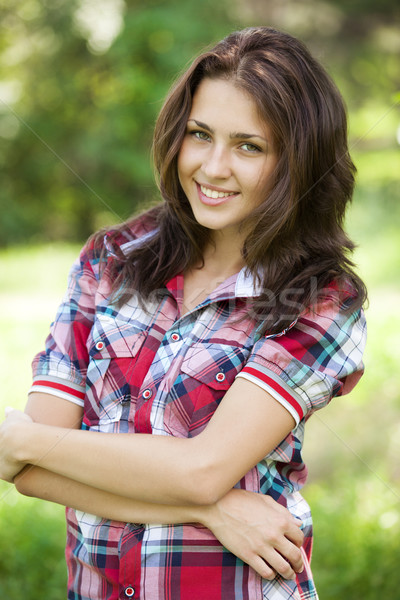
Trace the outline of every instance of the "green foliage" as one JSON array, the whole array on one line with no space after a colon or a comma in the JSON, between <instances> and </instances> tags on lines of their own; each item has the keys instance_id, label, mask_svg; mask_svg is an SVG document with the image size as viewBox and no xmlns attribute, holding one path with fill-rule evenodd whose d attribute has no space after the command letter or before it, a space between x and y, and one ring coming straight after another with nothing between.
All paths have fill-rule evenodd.
<instances>
[{"instance_id":1,"label":"green foliage","mask_svg":"<svg viewBox=\"0 0 400 600\"><path fill-rule=\"evenodd\" d=\"M6 14L8 30L0 63L0 73L4 79L17 83L14 101L0 107L0 132L5 139L0 155L0 169L3 182L0 191L0 245L31 239L84 239L101 224L120 221L152 199L156 193L150 161L150 148L154 121L171 80L192 56L213 39L217 39L233 28L228 16L226 2L214 3L209 0L204 1L128 3L125 7L123 29L108 51L100 51L76 20L80 2L60 1L54 4L20 0ZM19 47L23 48L23 61L11 55ZM31 17L24 16L30 4Z\"/></svg>"},{"instance_id":2,"label":"green foliage","mask_svg":"<svg viewBox=\"0 0 400 600\"><path fill-rule=\"evenodd\" d=\"M400 211L399 197L400 183L400 151L396 148L370 151L355 152L353 157L358 170L357 184L352 205L348 215L347 224L353 239L362 249L362 253L356 253L356 261L369 286L389 286L394 284L398 279L400 271L400 239L399 235Z\"/></svg>"},{"instance_id":3,"label":"green foliage","mask_svg":"<svg viewBox=\"0 0 400 600\"><path fill-rule=\"evenodd\" d=\"M352 138L361 138L361 145L394 147L398 116L395 97L398 92L400 35L393 24L398 16L398 2L387 0L381 3L356 1L328 0L316 8L311 0L290 0L279 6L273 1L240 0L236 2L204 0L152 0L147 2L116 0L59 0L55 2L34 0L5 0L2 4L3 29L0 44L0 174L0 246L31 241L36 242L60 239L82 241L99 226L123 220L158 197L152 174L150 148L154 121L171 81L198 51L235 28L262 23L285 29L302 38L335 76L351 108ZM108 5L110 23L115 21L115 31L108 40L100 36L105 22L99 18Z\"/></svg>"}]
</instances>

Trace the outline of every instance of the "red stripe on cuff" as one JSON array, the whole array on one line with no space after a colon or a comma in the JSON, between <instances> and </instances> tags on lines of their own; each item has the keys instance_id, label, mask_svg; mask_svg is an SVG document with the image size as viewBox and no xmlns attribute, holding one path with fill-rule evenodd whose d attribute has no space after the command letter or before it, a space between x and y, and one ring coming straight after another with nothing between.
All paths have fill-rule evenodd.
<instances>
[{"instance_id":1,"label":"red stripe on cuff","mask_svg":"<svg viewBox=\"0 0 400 600\"><path fill-rule=\"evenodd\" d=\"M304 412L301 406L287 390L283 387L278 384L275 380L264 373L250 366L245 366L241 372L246 372L251 375L259 379L265 383L273 389L295 409L301 419L304 415Z\"/></svg>"},{"instance_id":2,"label":"red stripe on cuff","mask_svg":"<svg viewBox=\"0 0 400 600\"><path fill-rule=\"evenodd\" d=\"M84 392L81 392L75 389L59 383L53 381L41 380L36 380L33 382L33 386L42 386L61 391L75 397L81 399L79 400L84 400L85 394Z\"/></svg>"}]
</instances>

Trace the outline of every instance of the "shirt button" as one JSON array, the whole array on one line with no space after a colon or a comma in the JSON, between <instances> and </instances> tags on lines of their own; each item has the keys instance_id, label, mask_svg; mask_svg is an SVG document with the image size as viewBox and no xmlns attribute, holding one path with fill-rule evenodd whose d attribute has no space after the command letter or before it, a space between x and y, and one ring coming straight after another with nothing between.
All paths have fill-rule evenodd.
<instances>
[{"instance_id":1,"label":"shirt button","mask_svg":"<svg viewBox=\"0 0 400 600\"><path fill-rule=\"evenodd\" d=\"M220 372L216 374L215 379L219 382L223 382L226 378L225 374L222 372Z\"/></svg>"},{"instance_id":2,"label":"shirt button","mask_svg":"<svg viewBox=\"0 0 400 600\"><path fill-rule=\"evenodd\" d=\"M145 400L148 400L152 395L152 391L149 389L147 389L143 391L142 396Z\"/></svg>"},{"instance_id":3,"label":"shirt button","mask_svg":"<svg viewBox=\"0 0 400 600\"><path fill-rule=\"evenodd\" d=\"M95 346L96 350L100 351L104 349L105 345L104 342L100 341L98 342L97 342Z\"/></svg>"},{"instance_id":4,"label":"shirt button","mask_svg":"<svg viewBox=\"0 0 400 600\"><path fill-rule=\"evenodd\" d=\"M171 340L175 342L179 341L180 339L180 335L177 333L173 333L171 336Z\"/></svg>"},{"instance_id":5,"label":"shirt button","mask_svg":"<svg viewBox=\"0 0 400 600\"><path fill-rule=\"evenodd\" d=\"M134 596L135 594L135 589L131 586L127 586L125 589L125 596L130 598Z\"/></svg>"}]
</instances>

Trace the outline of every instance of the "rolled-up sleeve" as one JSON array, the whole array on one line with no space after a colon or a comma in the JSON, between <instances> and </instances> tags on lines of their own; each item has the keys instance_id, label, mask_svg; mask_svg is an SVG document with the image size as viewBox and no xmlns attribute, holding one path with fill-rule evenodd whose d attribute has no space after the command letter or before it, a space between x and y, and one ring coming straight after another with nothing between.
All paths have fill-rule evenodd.
<instances>
[{"instance_id":1,"label":"rolled-up sleeve","mask_svg":"<svg viewBox=\"0 0 400 600\"><path fill-rule=\"evenodd\" d=\"M338 297L331 296L321 301L311 310L303 314L293 326L281 334L261 338L255 345L247 363L238 375L255 383L267 391L290 412L297 424L312 412L325 406L333 397L347 393L354 387L362 375L364 368L362 359L366 340L366 325L363 310L348 312L346 304L339 301Z\"/></svg>"},{"instance_id":2,"label":"rolled-up sleeve","mask_svg":"<svg viewBox=\"0 0 400 600\"><path fill-rule=\"evenodd\" d=\"M29 392L43 392L52 394L83 406L88 362L87 338L92 327L95 310L95 297L98 284L98 273L99 261L95 258L92 246L88 245L82 251L79 258L73 265L69 275L67 291L57 313L55 320L51 326L49 335L46 341L45 350L35 357L32 364L33 376L33 384Z\"/></svg>"}]
</instances>

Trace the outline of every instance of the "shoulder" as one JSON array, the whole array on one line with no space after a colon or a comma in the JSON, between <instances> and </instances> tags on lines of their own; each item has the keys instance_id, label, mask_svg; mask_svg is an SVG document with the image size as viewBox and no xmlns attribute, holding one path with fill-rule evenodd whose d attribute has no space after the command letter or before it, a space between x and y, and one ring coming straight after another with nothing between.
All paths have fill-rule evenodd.
<instances>
[{"instance_id":1,"label":"shoulder","mask_svg":"<svg viewBox=\"0 0 400 600\"><path fill-rule=\"evenodd\" d=\"M143 237L151 234L157 230L158 226L158 217L161 207L157 206L144 213L125 222L120 228L121 240L123 244Z\"/></svg>"},{"instance_id":2,"label":"shoulder","mask_svg":"<svg viewBox=\"0 0 400 600\"><path fill-rule=\"evenodd\" d=\"M366 324L364 311L359 305L356 291L350 281L346 280L340 283L334 281L320 291L314 304L301 314L291 335L304 338L305 334L309 338L307 345L314 343L325 347L328 354L334 354L356 348L364 348L366 336Z\"/></svg>"},{"instance_id":3,"label":"shoulder","mask_svg":"<svg viewBox=\"0 0 400 600\"><path fill-rule=\"evenodd\" d=\"M346 344L346 340L351 339L357 346L361 339L365 337L366 328L364 312L357 302L357 293L350 281L346 280L340 283L333 281L319 292L316 301L301 314L292 330L287 333L287 338L298 338L307 339L307 346L317 343L326 347L330 346L332 351Z\"/></svg>"},{"instance_id":4,"label":"shoulder","mask_svg":"<svg viewBox=\"0 0 400 600\"><path fill-rule=\"evenodd\" d=\"M123 260L131 248L154 235L158 229L158 219L159 207L156 207L138 216L132 218L119 225L109 228L105 228L95 233L88 241L84 248L84 253L92 260L106 261L111 258Z\"/></svg>"},{"instance_id":5,"label":"shoulder","mask_svg":"<svg viewBox=\"0 0 400 600\"><path fill-rule=\"evenodd\" d=\"M158 228L158 221L157 216L159 211L157 209L152 209L136 217L130 219L119 226L108 231L104 231L104 242L106 245L110 242L119 248L125 253L124 250L136 242L154 235Z\"/></svg>"},{"instance_id":6,"label":"shoulder","mask_svg":"<svg viewBox=\"0 0 400 600\"><path fill-rule=\"evenodd\" d=\"M331 282L319 291L315 302L312 306L308 308L306 312L323 311L337 313L351 310L352 306L357 304L357 290L349 279L345 279L340 282L336 280Z\"/></svg>"},{"instance_id":7,"label":"shoulder","mask_svg":"<svg viewBox=\"0 0 400 600\"><path fill-rule=\"evenodd\" d=\"M85 274L98 280L102 277L107 267L113 265L113 268L118 268L124 262L132 246L136 245L152 236L157 230L157 212L152 209L119 225L109 228L103 228L92 235L86 242L72 268L71 274L77 275L81 276Z\"/></svg>"},{"instance_id":8,"label":"shoulder","mask_svg":"<svg viewBox=\"0 0 400 600\"><path fill-rule=\"evenodd\" d=\"M346 281L343 285L333 282L320 291L315 302L300 314L298 318L287 328L279 333L263 336L259 341L257 347L257 353L262 356L287 366L293 359L321 369L326 367L333 362L340 363L350 358L356 363L360 362L366 342L366 322L363 310L357 306L357 295L351 284Z\"/></svg>"},{"instance_id":9,"label":"shoulder","mask_svg":"<svg viewBox=\"0 0 400 600\"><path fill-rule=\"evenodd\" d=\"M366 339L366 326L363 311L353 302L357 297L351 285L340 285L332 283L319 293L316 301L306 310L287 329L276 334L263 336L255 344L246 366L241 374L257 383L261 380L266 390L276 397L285 398L294 411L292 414L297 421L309 412L326 405L332 397L348 393L356 384L364 371L363 356Z\"/></svg>"}]
</instances>

